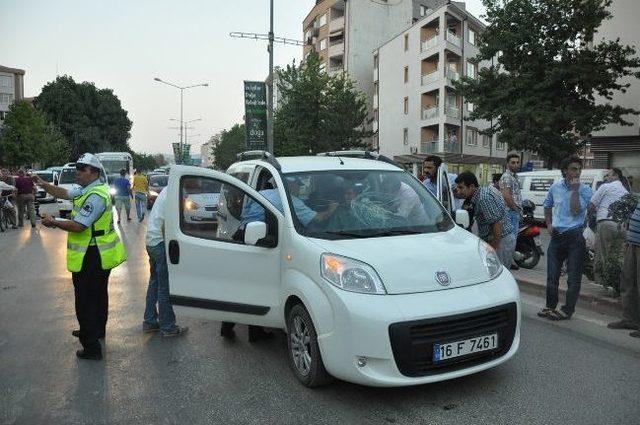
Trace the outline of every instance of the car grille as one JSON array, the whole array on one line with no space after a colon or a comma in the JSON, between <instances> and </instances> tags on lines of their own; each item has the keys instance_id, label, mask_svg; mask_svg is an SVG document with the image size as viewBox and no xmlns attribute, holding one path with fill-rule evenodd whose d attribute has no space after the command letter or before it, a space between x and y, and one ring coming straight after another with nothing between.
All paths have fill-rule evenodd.
<instances>
[{"instance_id":1,"label":"car grille","mask_svg":"<svg viewBox=\"0 0 640 425\"><path fill-rule=\"evenodd\" d=\"M217 211L217 206L213 206L211 207L205 207L205 211Z\"/></svg>"},{"instance_id":2,"label":"car grille","mask_svg":"<svg viewBox=\"0 0 640 425\"><path fill-rule=\"evenodd\" d=\"M512 345L517 323L517 303L510 303L504 305L470 313L438 318L396 323L389 326L390 341L395 360L399 370L404 376L415 377L426 376L453 371L483 363L502 356L508 352ZM433 364L433 347L435 343L445 343L490 334L498 332L498 347L495 349L446 360Z\"/></svg>"}]
</instances>

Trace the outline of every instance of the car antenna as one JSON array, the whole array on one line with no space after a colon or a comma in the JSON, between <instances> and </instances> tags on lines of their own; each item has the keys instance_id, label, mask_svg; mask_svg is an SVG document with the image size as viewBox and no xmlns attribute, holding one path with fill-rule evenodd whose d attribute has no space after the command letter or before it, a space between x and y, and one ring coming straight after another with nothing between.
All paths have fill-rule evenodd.
<instances>
[{"instance_id":1,"label":"car antenna","mask_svg":"<svg viewBox=\"0 0 640 425\"><path fill-rule=\"evenodd\" d=\"M336 156L339 160L340 165L344 165L344 163L340 156L336 154Z\"/></svg>"}]
</instances>

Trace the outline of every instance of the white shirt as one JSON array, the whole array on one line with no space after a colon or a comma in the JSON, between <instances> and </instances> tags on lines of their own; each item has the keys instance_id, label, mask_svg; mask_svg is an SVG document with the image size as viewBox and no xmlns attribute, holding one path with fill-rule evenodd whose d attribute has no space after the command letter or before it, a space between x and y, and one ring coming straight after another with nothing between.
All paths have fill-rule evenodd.
<instances>
[{"instance_id":1,"label":"white shirt","mask_svg":"<svg viewBox=\"0 0 640 425\"><path fill-rule=\"evenodd\" d=\"M413 188L403 182L402 181L397 195L395 201L397 208L397 214L409 220L414 225L423 225L427 220L427 216L419 197Z\"/></svg>"},{"instance_id":2,"label":"white shirt","mask_svg":"<svg viewBox=\"0 0 640 425\"><path fill-rule=\"evenodd\" d=\"M612 182L602 184L592 197L590 201L597 209L596 219L597 221L609 218L609 206L614 202L618 200L628 193L620 181L617 180Z\"/></svg>"},{"instance_id":3,"label":"white shirt","mask_svg":"<svg viewBox=\"0 0 640 425\"><path fill-rule=\"evenodd\" d=\"M157 197L155 201L148 219L146 238L146 245L152 247L164 242L164 236L163 231L165 219L165 206L167 195L167 191L165 187Z\"/></svg>"}]
</instances>

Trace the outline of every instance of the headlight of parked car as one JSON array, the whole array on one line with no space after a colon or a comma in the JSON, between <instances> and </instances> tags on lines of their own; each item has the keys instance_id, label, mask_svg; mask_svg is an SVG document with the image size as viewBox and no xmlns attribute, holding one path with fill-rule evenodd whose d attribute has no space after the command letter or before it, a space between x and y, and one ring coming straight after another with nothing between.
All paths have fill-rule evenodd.
<instances>
[{"instance_id":1,"label":"headlight of parked car","mask_svg":"<svg viewBox=\"0 0 640 425\"><path fill-rule=\"evenodd\" d=\"M335 286L346 291L370 294L386 294L386 290L376 271L372 267L365 263L352 259L338 255L325 253L321 257L321 273L322 277Z\"/></svg>"},{"instance_id":2,"label":"headlight of parked car","mask_svg":"<svg viewBox=\"0 0 640 425\"><path fill-rule=\"evenodd\" d=\"M151 196L157 197L159 195L158 192L154 191L155 190L150 190L149 193L150 197Z\"/></svg>"},{"instance_id":3,"label":"headlight of parked car","mask_svg":"<svg viewBox=\"0 0 640 425\"><path fill-rule=\"evenodd\" d=\"M116 188L112 187L110 187L109 190L109 194L112 195L116 195L117 191Z\"/></svg>"},{"instance_id":4,"label":"headlight of parked car","mask_svg":"<svg viewBox=\"0 0 640 425\"><path fill-rule=\"evenodd\" d=\"M185 202L185 209L190 210L195 210L199 209L200 205L195 202L191 200L187 199Z\"/></svg>"},{"instance_id":5,"label":"headlight of parked car","mask_svg":"<svg viewBox=\"0 0 640 425\"><path fill-rule=\"evenodd\" d=\"M482 240L479 239L478 246L478 250L484 264L486 268L490 281L498 276L499 276L503 269L503 267L497 254L493 248L488 244Z\"/></svg>"}]
</instances>

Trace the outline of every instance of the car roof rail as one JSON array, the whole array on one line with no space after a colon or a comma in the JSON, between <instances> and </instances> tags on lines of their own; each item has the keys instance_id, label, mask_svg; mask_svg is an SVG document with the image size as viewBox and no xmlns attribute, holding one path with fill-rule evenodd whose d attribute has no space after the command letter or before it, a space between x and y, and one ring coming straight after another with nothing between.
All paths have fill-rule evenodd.
<instances>
[{"instance_id":1,"label":"car roof rail","mask_svg":"<svg viewBox=\"0 0 640 425\"><path fill-rule=\"evenodd\" d=\"M365 150L345 150L343 151L334 151L318 153L317 156L347 157L352 158L368 159L381 161L402 168L399 164L394 161L390 158L386 156L369 151Z\"/></svg>"},{"instance_id":2,"label":"car roof rail","mask_svg":"<svg viewBox=\"0 0 640 425\"><path fill-rule=\"evenodd\" d=\"M278 170L281 170L281 166L273 154L263 150L254 150L250 151L245 151L237 154L238 161L243 161L253 159L259 159L264 160L274 167Z\"/></svg>"}]
</instances>

